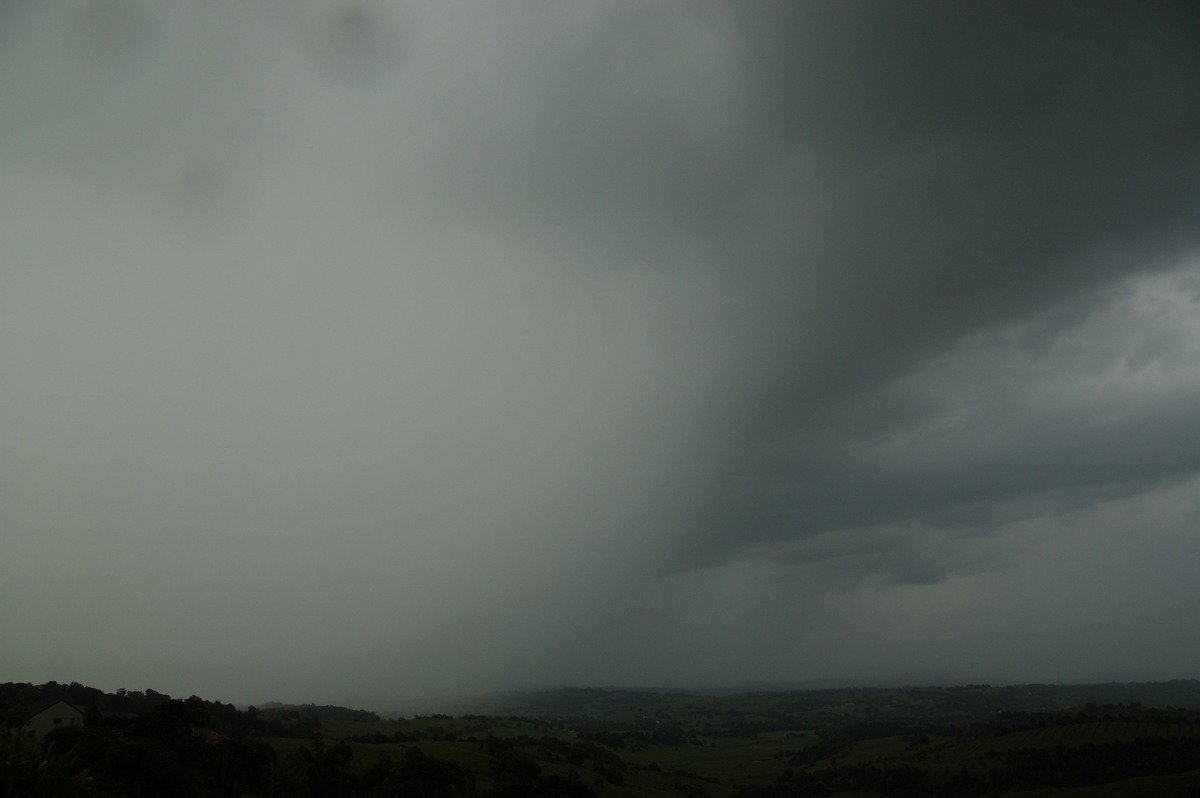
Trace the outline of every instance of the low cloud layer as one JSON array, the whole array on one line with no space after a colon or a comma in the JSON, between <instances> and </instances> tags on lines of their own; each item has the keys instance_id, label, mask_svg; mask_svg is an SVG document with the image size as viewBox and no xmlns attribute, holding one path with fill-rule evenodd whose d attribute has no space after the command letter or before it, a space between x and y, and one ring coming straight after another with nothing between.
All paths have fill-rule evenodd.
<instances>
[{"instance_id":1,"label":"low cloud layer","mask_svg":"<svg viewBox=\"0 0 1200 798\"><path fill-rule=\"evenodd\" d=\"M1200 370L1200 23L1191 5L980 3L516 3L258 2L13 2L0 7L0 282L1 673L7 679L73 681L233 700L368 701L525 684L738 685L816 681L1045 681L1195 676L1200 650L1185 634L1200 618L1186 563L1197 561Z\"/></svg>"}]
</instances>

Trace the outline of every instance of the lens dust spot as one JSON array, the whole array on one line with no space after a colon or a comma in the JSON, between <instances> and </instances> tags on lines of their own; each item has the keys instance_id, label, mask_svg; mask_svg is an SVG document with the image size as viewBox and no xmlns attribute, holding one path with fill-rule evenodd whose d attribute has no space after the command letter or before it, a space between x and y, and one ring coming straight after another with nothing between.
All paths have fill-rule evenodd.
<instances>
[{"instance_id":1,"label":"lens dust spot","mask_svg":"<svg viewBox=\"0 0 1200 798\"><path fill-rule=\"evenodd\" d=\"M312 36L311 55L315 67L328 78L341 84L369 86L385 81L397 71L407 54L410 33L391 10L386 11L363 2L350 2L324 14L316 20Z\"/></svg>"},{"instance_id":2,"label":"lens dust spot","mask_svg":"<svg viewBox=\"0 0 1200 798\"><path fill-rule=\"evenodd\" d=\"M139 0L91 0L84 8L80 33L80 54L90 67L116 75L123 76L147 68L157 53L162 30L158 12Z\"/></svg>"},{"instance_id":3,"label":"lens dust spot","mask_svg":"<svg viewBox=\"0 0 1200 798\"><path fill-rule=\"evenodd\" d=\"M162 207L172 230L188 243L202 245L216 241L228 235L240 222L250 207L251 180L247 164L235 164L217 159L196 159L185 164L168 187L167 200Z\"/></svg>"}]
</instances>

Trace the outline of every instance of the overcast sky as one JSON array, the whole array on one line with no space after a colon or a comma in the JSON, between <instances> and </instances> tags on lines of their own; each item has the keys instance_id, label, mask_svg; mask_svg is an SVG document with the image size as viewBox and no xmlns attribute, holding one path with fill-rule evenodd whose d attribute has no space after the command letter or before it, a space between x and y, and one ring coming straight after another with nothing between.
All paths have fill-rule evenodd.
<instances>
[{"instance_id":1,"label":"overcast sky","mask_svg":"<svg viewBox=\"0 0 1200 798\"><path fill-rule=\"evenodd\" d=\"M1200 21L1195 3L652 1L11 0L0 4L0 681L70 681L231 701L370 702L496 688L560 685L734 686L835 681L867 684L1143 680L1200 676Z\"/></svg>"}]
</instances>

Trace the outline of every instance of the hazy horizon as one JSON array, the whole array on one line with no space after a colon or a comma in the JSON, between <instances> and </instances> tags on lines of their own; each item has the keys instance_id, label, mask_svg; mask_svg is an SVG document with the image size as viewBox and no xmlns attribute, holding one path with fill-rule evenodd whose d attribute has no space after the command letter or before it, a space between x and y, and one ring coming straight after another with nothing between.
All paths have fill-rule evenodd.
<instances>
[{"instance_id":1,"label":"hazy horizon","mask_svg":"<svg viewBox=\"0 0 1200 798\"><path fill-rule=\"evenodd\" d=\"M353 704L367 697L465 694L528 684L714 686L929 674L960 683L1151 681L1200 675L1200 533L1200 16L1192 2L571 2L17 0L0 4L0 655L0 681L62 681L232 701Z\"/></svg>"},{"instance_id":2,"label":"hazy horizon","mask_svg":"<svg viewBox=\"0 0 1200 798\"><path fill-rule=\"evenodd\" d=\"M1200 681L1191 677L1155 680L1098 680L1082 682L1030 681L1006 682L976 682L890 675L860 680L838 679L818 679L787 683L752 683L682 687L667 685L609 684L519 684L483 691L424 695L406 694L366 696L340 703L298 697L285 700L269 697L256 700L231 701L221 695L198 695L205 701L235 705L239 708L281 706L343 706L350 709L373 711L382 715L465 714L510 714L513 710L503 704L504 697L532 696L580 692L723 698L740 696L816 692L966 689L1065 688L1104 688L1115 684L1136 690L1139 686L1192 684ZM164 692L151 685L125 692L158 693L172 699L183 699L197 694ZM81 685L116 694L117 689L100 688L95 685ZM43 687L47 682L33 682L34 686ZM69 687L71 682L59 682Z\"/></svg>"}]
</instances>

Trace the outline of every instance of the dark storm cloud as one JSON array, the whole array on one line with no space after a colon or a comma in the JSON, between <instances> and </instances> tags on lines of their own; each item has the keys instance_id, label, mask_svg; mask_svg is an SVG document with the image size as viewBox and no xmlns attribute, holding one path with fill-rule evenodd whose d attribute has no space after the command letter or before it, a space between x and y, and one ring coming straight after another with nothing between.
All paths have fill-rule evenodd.
<instances>
[{"instance_id":1,"label":"dark storm cloud","mask_svg":"<svg viewBox=\"0 0 1200 798\"><path fill-rule=\"evenodd\" d=\"M1198 464L1188 441L1191 394L1152 398L1096 428L1071 417L1024 417L1008 441L981 441L979 448L923 463L920 452L888 453L869 439L919 423L953 395L930 395L910 380L897 391L888 385L961 336L1056 306L1058 314L1087 314L1098 287L1120 276L1169 267L1195 246L1200 216L1200 106L1190 88L1200 76L1195 9L1166 3L1143 15L1124 5L1054 6L1017 3L992 6L863 4L782 5L762 16L754 5L743 14L746 49L763 94L757 110L776 152L792 150L796 175L776 198L794 211L793 236L784 234L769 266L782 271L779 314L802 306L805 274L821 273L824 305L790 324L780 322L754 418L758 450L733 459L746 473L730 475L734 499L707 509L724 547L894 520L960 518L965 507L1019 515L1057 503L1085 502L1194 473Z\"/></svg>"},{"instance_id":2,"label":"dark storm cloud","mask_svg":"<svg viewBox=\"0 0 1200 798\"><path fill-rule=\"evenodd\" d=\"M871 554L859 561L867 575L893 559L901 568L910 557L909 540L921 548L929 533L971 542L1024 519L1055 516L1189 480L1200 468L1193 442L1198 435L1193 408L1199 399L1196 364L1194 281L1198 273L1194 265L1153 278L1133 278L1117 288L1073 299L1074 313L1056 305L1019 324L968 338L926 366L806 416L804 425L757 470L757 481L740 496L742 517L756 512L755 523L739 528L737 505L713 527L728 535L726 555L770 541L787 561L810 562L834 556ZM920 580L987 563L961 563L962 549L948 546L928 552Z\"/></svg>"},{"instance_id":3,"label":"dark storm cloud","mask_svg":"<svg viewBox=\"0 0 1200 798\"><path fill-rule=\"evenodd\" d=\"M1200 34L1191 4L886 3L207 3L97 0L0 5L0 167L3 238L3 527L10 532L0 578L5 664L22 678L96 681L237 699L347 700L533 682L738 683L889 671L1051 679L1083 673L1099 642L1064 651L1052 628L1086 617L1095 581L1185 561L1194 551L1197 380L1200 184ZM1178 597L1165 587L1110 622L1118 639ZM1165 663L1200 663L1193 645L1164 638L1145 647ZM1152 519L1143 550L1125 541L1131 519ZM1032 653L988 669L1003 645ZM1131 657L1102 679L1145 673ZM1057 610L1023 625L1039 600ZM73 664L99 675L43 672Z\"/></svg>"},{"instance_id":4,"label":"dark storm cloud","mask_svg":"<svg viewBox=\"0 0 1200 798\"><path fill-rule=\"evenodd\" d=\"M807 162L811 186L790 186L804 234L792 238L784 269L838 269L856 327L876 306L883 312L867 332L887 329L887 337L954 332L1038 304L1125 269L1167 257L1193 242L1196 198L1196 138L1200 113L1189 89L1198 69L1195 13L1186 4L1163 4L1143 14L1126 5L1053 6L1018 4L873 4L796 6L785 18L755 18L745 42L757 74L773 84L758 112L780 148Z\"/></svg>"}]
</instances>

